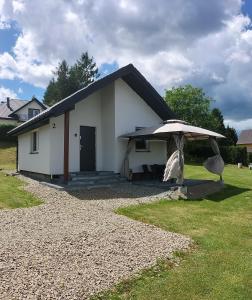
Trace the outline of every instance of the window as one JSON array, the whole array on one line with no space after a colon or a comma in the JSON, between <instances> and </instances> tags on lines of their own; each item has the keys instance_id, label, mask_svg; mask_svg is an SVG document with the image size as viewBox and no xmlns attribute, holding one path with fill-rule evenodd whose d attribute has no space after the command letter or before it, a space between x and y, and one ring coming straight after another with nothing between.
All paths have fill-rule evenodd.
<instances>
[{"instance_id":1,"label":"window","mask_svg":"<svg viewBox=\"0 0 252 300\"><path fill-rule=\"evenodd\" d=\"M135 148L136 152L149 152L150 150L149 146L149 142L146 140L142 138L140 138L135 140ZM143 127L136 127L136 131L143 129L145 128Z\"/></svg>"},{"instance_id":2,"label":"window","mask_svg":"<svg viewBox=\"0 0 252 300\"><path fill-rule=\"evenodd\" d=\"M31 153L38 153L38 131L34 131L33 133L32 131L31 140Z\"/></svg>"},{"instance_id":3,"label":"window","mask_svg":"<svg viewBox=\"0 0 252 300\"><path fill-rule=\"evenodd\" d=\"M29 119L39 114L40 113L40 109L36 109L30 108L28 110L28 119Z\"/></svg>"}]
</instances>

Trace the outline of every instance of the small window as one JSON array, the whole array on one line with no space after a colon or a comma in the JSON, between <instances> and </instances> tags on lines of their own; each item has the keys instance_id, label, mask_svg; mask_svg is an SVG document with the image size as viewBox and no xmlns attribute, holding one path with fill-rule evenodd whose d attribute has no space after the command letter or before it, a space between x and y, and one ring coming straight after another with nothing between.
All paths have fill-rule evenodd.
<instances>
[{"instance_id":1,"label":"small window","mask_svg":"<svg viewBox=\"0 0 252 300\"><path fill-rule=\"evenodd\" d=\"M149 146L149 142L146 140L142 138L140 138L135 140L135 148L136 152L149 152L150 150ZM136 127L136 131L143 129L145 128L143 127Z\"/></svg>"},{"instance_id":2,"label":"small window","mask_svg":"<svg viewBox=\"0 0 252 300\"><path fill-rule=\"evenodd\" d=\"M38 153L38 131L34 131L33 133L32 131L31 140L31 153Z\"/></svg>"},{"instance_id":3,"label":"small window","mask_svg":"<svg viewBox=\"0 0 252 300\"><path fill-rule=\"evenodd\" d=\"M39 114L40 113L40 109L35 109L29 108L28 111L28 119L29 119Z\"/></svg>"}]
</instances>

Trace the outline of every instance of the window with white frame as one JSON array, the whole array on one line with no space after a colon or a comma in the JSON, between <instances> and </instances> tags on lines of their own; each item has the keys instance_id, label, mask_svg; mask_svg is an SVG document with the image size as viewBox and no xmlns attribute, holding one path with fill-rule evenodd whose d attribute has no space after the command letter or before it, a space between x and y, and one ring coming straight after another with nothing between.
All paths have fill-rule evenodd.
<instances>
[{"instance_id":1,"label":"window with white frame","mask_svg":"<svg viewBox=\"0 0 252 300\"><path fill-rule=\"evenodd\" d=\"M138 152L149 152L150 150L149 142L146 140L142 138L137 138L135 141L135 151ZM146 128L144 127L136 127L136 131Z\"/></svg>"},{"instance_id":2,"label":"window with white frame","mask_svg":"<svg viewBox=\"0 0 252 300\"><path fill-rule=\"evenodd\" d=\"M31 138L31 153L38 153L39 147L39 136L38 131L34 131L33 133L32 131Z\"/></svg>"}]
</instances>

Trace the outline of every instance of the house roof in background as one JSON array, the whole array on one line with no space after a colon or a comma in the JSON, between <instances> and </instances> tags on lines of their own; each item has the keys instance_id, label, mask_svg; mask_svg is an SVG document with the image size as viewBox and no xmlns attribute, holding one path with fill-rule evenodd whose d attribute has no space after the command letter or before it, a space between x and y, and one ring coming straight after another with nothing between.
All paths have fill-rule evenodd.
<instances>
[{"instance_id":1,"label":"house roof in background","mask_svg":"<svg viewBox=\"0 0 252 300\"><path fill-rule=\"evenodd\" d=\"M26 100L14 99L9 99L9 103L10 107L7 106L7 101L0 102L0 118L9 119L14 119L13 117L9 116L12 112L19 109L31 101Z\"/></svg>"},{"instance_id":2,"label":"house roof in background","mask_svg":"<svg viewBox=\"0 0 252 300\"><path fill-rule=\"evenodd\" d=\"M84 99L95 92L111 83L120 78L126 82L159 116L163 120L171 119L176 117L174 113L170 109L167 105L164 100L160 95L154 88L136 68L131 64L130 64L102 78L97 80L86 87L78 91L62 100L46 110L42 112L38 115L27 121L21 125L10 131L10 134L18 134L26 132L34 128L37 128L48 122L50 117L55 117L60 115L67 111L74 109L75 104Z\"/></svg>"},{"instance_id":3,"label":"house roof in background","mask_svg":"<svg viewBox=\"0 0 252 300\"><path fill-rule=\"evenodd\" d=\"M249 130L245 130L241 131L237 144L243 145L248 144L252 144L252 129L247 129Z\"/></svg>"},{"instance_id":4,"label":"house roof in background","mask_svg":"<svg viewBox=\"0 0 252 300\"><path fill-rule=\"evenodd\" d=\"M15 115L19 110L24 108L26 106L33 102L35 102L39 105L40 105L41 108L45 110L46 108L47 110L47 106L44 105L44 104L34 97L29 101L24 101L27 102L23 105L19 107L13 111L11 112L10 117ZM21 101L23 102L22 99Z\"/></svg>"}]
</instances>

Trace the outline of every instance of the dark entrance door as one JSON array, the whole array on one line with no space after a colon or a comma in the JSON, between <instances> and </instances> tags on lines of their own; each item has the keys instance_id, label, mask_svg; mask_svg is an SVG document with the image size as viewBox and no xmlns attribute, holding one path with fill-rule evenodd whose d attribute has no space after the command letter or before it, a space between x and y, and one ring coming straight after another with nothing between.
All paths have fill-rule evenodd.
<instances>
[{"instance_id":1,"label":"dark entrance door","mask_svg":"<svg viewBox=\"0 0 252 300\"><path fill-rule=\"evenodd\" d=\"M96 150L95 147L95 127L84 126L80 126L80 171L95 171L96 166L95 165Z\"/></svg>"}]
</instances>

